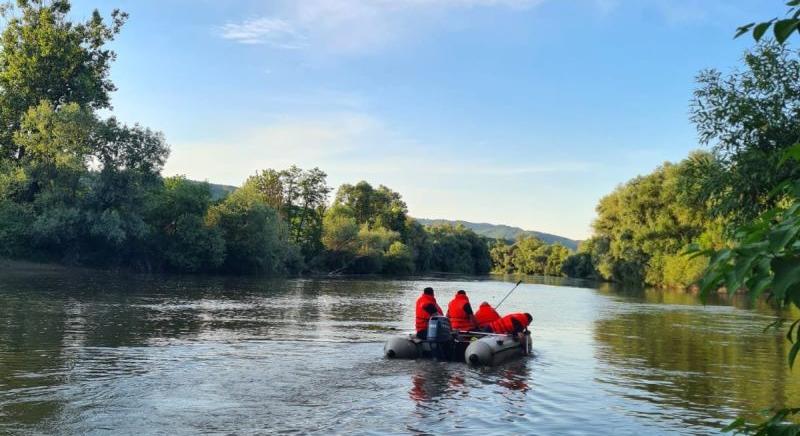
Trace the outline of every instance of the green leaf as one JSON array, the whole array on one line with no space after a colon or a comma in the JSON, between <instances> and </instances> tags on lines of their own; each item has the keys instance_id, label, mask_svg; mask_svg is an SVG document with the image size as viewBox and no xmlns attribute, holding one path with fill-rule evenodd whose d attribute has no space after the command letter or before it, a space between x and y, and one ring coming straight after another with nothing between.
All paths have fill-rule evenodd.
<instances>
[{"instance_id":1,"label":"green leaf","mask_svg":"<svg viewBox=\"0 0 800 436\"><path fill-rule=\"evenodd\" d=\"M755 27L753 31L753 37L758 43L763 36L771 25L773 21L768 21L770 22L764 22L757 25Z\"/></svg>"},{"instance_id":2,"label":"green leaf","mask_svg":"<svg viewBox=\"0 0 800 436\"><path fill-rule=\"evenodd\" d=\"M786 319L780 318L775 321L769 324L763 329L762 333L766 333L771 329L778 329L782 326Z\"/></svg>"},{"instance_id":3,"label":"green leaf","mask_svg":"<svg viewBox=\"0 0 800 436\"><path fill-rule=\"evenodd\" d=\"M793 338L793 332L796 327L800 321L800 319L796 319L790 326L786 335L786 339L791 342L793 343L795 342ZM781 321L780 318L779 321Z\"/></svg>"},{"instance_id":4,"label":"green leaf","mask_svg":"<svg viewBox=\"0 0 800 436\"><path fill-rule=\"evenodd\" d=\"M772 282L772 292L779 302L785 301L787 291L794 285L800 282L800 257L796 256L785 256L772 259L771 263L771 267L774 274L774 278Z\"/></svg>"},{"instance_id":5,"label":"green leaf","mask_svg":"<svg viewBox=\"0 0 800 436\"><path fill-rule=\"evenodd\" d=\"M756 24L754 23L750 23L748 24L737 28L737 31L733 39L737 38L746 33Z\"/></svg>"},{"instance_id":6,"label":"green leaf","mask_svg":"<svg viewBox=\"0 0 800 436\"><path fill-rule=\"evenodd\" d=\"M790 368L793 368L793 365L798 353L799 350L800 352L800 341L796 341L791 348L789 353L788 360Z\"/></svg>"},{"instance_id":7,"label":"green leaf","mask_svg":"<svg viewBox=\"0 0 800 436\"><path fill-rule=\"evenodd\" d=\"M779 165L783 165L787 160L791 159L796 161L800 161L800 143L796 143L785 150L782 158L779 163Z\"/></svg>"},{"instance_id":8,"label":"green leaf","mask_svg":"<svg viewBox=\"0 0 800 436\"><path fill-rule=\"evenodd\" d=\"M722 432L730 432L738 429L744 426L746 422L745 419L740 417L741 418L738 418L722 429Z\"/></svg>"},{"instance_id":9,"label":"green leaf","mask_svg":"<svg viewBox=\"0 0 800 436\"><path fill-rule=\"evenodd\" d=\"M800 5L800 0L792 0L788 2L787 1L786 5L792 7L794 7Z\"/></svg>"},{"instance_id":10,"label":"green leaf","mask_svg":"<svg viewBox=\"0 0 800 436\"><path fill-rule=\"evenodd\" d=\"M800 230L800 226L791 225L795 223L786 223L774 229L769 235L769 250L773 252L777 252L783 249L797 234Z\"/></svg>"},{"instance_id":11,"label":"green leaf","mask_svg":"<svg viewBox=\"0 0 800 436\"><path fill-rule=\"evenodd\" d=\"M796 30L800 20L793 18L785 19L775 22L773 29L776 40L780 43L785 42L791 34L793 32Z\"/></svg>"},{"instance_id":12,"label":"green leaf","mask_svg":"<svg viewBox=\"0 0 800 436\"><path fill-rule=\"evenodd\" d=\"M748 284L748 293L752 301L755 301L772 282L772 278L769 274L765 276L760 278L752 284Z\"/></svg>"}]
</instances>

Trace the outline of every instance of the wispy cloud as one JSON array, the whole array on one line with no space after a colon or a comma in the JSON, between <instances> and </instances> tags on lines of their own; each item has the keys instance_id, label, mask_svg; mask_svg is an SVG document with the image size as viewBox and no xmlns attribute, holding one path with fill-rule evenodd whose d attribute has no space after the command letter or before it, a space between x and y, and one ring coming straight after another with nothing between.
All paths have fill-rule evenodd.
<instances>
[{"instance_id":1,"label":"wispy cloud","mask_svg":"<svg viewBox=\"0 0 800 436\"><path fill-rule=\"evenodd\" d=\"M304 35L297 31L292 24L282 19L265 17L262 17L243 21L239 23L228 23L222 26L220 30L220 34L223 38L246 44L269 44L277 48L292 49L302 48L306 42Z\"/></svg>"},{"instance_id":2,"label":"wispy cloud","mask_svg":"<svg viewBox=\"0 0 800 436\"><path fill-rule=\"evenodd\" d=\"M472 154L455 156L440 144L427 143L396 134L379 119L364 113L343 113L283 118L264 126L237 133L231 133L220 139L202 143L177 143L173 145L173 154L165 170L166 174L185 174L191 177L200 177L226 183L240 183L246 175L263 168L283 168L294 164L304 167L318 166L330 171L337 181L350 181L363 178L400 177L442 177L448 179L467 175L471 178L490 177L530 177L542 174L569 174L586 172L598 168L596 163L577 160L572 161L556 160L539 164L521 165L514 161L488 160L485 156ZM223 160L219 158L220 150L232 150Z\"/></svg>"},{"instance_id":3,"label":"wispy cloud","mask_svg":"<svg viewBox=\"0 0 800 436\"><path fill-rule=\"evenodd\" d=\"M342 54L361 54L373 51L397 40L417 36L424 30L425 24L438 19L446 19L449 12L459 9L500 7L517 10L531 9L547 0L316 0L280 0L275 13L265 16L253 17L237 22L229 22L220 27L218 32L221 37L244 44L265 44L282 49L294 49L309 48L327 53Z\"/></svg>"}]
</instances>

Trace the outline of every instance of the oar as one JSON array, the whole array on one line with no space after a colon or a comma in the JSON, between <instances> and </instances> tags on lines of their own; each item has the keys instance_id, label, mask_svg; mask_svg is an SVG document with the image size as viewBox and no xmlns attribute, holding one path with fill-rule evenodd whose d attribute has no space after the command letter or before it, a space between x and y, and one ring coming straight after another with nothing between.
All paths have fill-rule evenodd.
<instances>
[{"instance_id":1,"label":"oar","mask_svg":"<svg viewBox=\"0 0 800 436\"><path fill-rule=\"evenodd\" d=\"M506 295L495 307L495 310L497 310L500 306L511 294L522 282L522 280L521 280L516 283L516 284Z\"/></svg>"}]
</instances>

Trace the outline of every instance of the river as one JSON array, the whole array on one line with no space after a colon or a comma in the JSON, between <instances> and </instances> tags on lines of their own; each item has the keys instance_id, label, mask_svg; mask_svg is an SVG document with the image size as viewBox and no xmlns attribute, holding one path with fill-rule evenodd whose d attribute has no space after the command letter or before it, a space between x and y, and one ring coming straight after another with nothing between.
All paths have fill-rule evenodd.
<instances>
[{"instance_id":1,"label":"river","mask_svg":"<svg viewBox=\"0 0 800 436\"><path fill-rule=\"evenodd\" d=\"M777 315L764 304L719 298L703 306L692 293L616 290L611 286L557 279L529 278L504 304L500 311L530 311L533 315L534 356L489 369L473 369L459 363L385 360L382 355L383 340L413 326L413 303L423 286L433 286L443 307L458 288L467 290L474 304L498 301L514 283L496 278L340 279L269 280L249 278L125 276L107 272L24 269L0 271L0 434L94 434L435 433L602 434L709 434L740 414L755 417L762 408L800 404L800 386L786 366L787 343L779 332L762 332Z\"/></svg>"}]
</instances>

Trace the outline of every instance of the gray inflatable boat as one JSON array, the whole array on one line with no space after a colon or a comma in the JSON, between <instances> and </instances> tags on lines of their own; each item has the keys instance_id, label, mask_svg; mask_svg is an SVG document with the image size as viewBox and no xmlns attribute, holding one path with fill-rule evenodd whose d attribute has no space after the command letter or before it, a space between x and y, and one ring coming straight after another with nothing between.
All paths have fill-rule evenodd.
<instances>
[{"instance_id":1,"label":"gray inflatable boat","mask_svg":"<svg viewBox=\"0 0 800 436\"><path fill-rule=\"evenodd\" d=\"M446 317L432 317L429 325L427 339L420 339L413 333L393 337L388 339L384 346L384 356L393 359L406 359L429 358L452 361L462 361L474 366L495 366L514 358L530 354L532 348L531 337L529 331L519 335L507 335L478 332L451 332L449 321Z\"/></svg>"}]
</instances>

